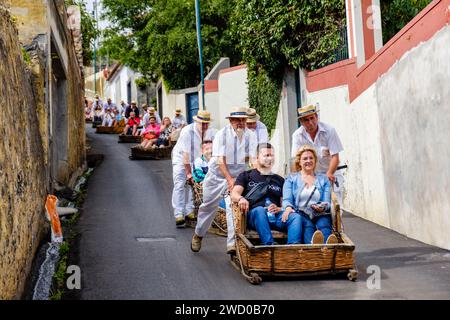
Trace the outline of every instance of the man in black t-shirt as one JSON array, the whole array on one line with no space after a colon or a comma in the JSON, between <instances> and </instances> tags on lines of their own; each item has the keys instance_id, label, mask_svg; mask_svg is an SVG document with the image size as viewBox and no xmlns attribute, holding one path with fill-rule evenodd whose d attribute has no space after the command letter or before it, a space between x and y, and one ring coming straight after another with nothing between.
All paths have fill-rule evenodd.
<instances>
[{"instance_id":1,"label":"man in black t-shirt","mask_svg":"<svg viewBox=\"0 0 450 320\"><path fill-rule=\"evenodd\" d=\"M243 214L247 214L247 226L257 231L263 245L268 245L275 244L270 230L272 229L289 233L287 243L301 243L301 216L297 214L290 214L288 218L284 223L282 220L281 208L282 200L282 191L284 180L281 176L272 173L272 169L274 162L274 151L273 146L268 143L260 143L257 148L257 155L256 168L249 171L242 172L237 178L231 194L232 201L238 204ZM261 193L252 204L245 198L253 188L261 184L268 184L265 195Z\"/></svg>"}]
</instances>

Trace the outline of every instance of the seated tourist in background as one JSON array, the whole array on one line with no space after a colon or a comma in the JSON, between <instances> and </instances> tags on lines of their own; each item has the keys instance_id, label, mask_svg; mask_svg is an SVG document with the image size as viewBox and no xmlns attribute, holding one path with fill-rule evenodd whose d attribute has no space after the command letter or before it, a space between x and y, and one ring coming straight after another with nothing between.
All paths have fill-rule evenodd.
<instances>
[{"instance_id":1,"label":"seated tourist in background","mask_svg":"<svg viewBox=\"0 0 450 320\"><path fill-rule=\"evenodd\" d=\"M107 107L104 114L103 119L102 126L106 126L111 127L113 125L114 119L114 114L109 107Z\"/></svg>"},{"instance_id":2,"label":"seated tourist in background","mask_svg":"<svg viewBox=\"0 0 450 320\"><path fill-rule=\"evenodd\" d=\"M88 120L92 120L93 116L93 108L92 103L91 105L87 99L85 99L85 119Z\"/></svg>"},{"instance_id":3,"label":"seated tourist in background","mask_svg":"<svg viewBox=\"0 0 450 320\"><path fill-rule=\"evenodd\" d=\"M169 146L170 142L170 135L173 129L171 121L169 117L164 117L162 121L162 124L160 128L160 134L158 139L155 146L160 147Z\"/></svg>"},{"instance_id":4,"label":"seated tourist in background","mask_svg":"<svg viewBox=\"0 0 450 320\"><path fill-rule=\"evenodd\" d=\"M156 117L152 116L150 116L149 120L150 122L148 126L142 131L141 136L143 136L143 140L141 144L142 147L147 149L151 147L156 144L156 140L157 141L160 134L160 125L156 123Z\"/></svg>"},{"instance_id":5,"label":"seated tourist in background","mask_svg":"<svg viewBox=\"0 0 450 320\"><path fill-rule=\"evenodd\" d=\"M161 125L161 119L159 115L156 111L155 107L150 107L149 106L148 111L149 116L154 116L156 120L156 123L159 125Z\"/></svg>"},{"instance_id":6,"label":"seated tourist in background","mask_svg":"<svg viewBox=\"0 0 450 320\"><path fill-rule=\"evenodd\" d=\"M124 118L120 111L117 108L114 112L114 119L113 126L122 126L126 123L124 123Z\"/></svg>"},{"instance_id":7,"label":"seated tourist in background","mask_svg":"<svg viewBox=\"0 0 450 320\"><path fill-rule=\"evenodd\" d=\"M150 114L148 112L148 106L147 104L143 104L142 107L143 113L141 119L142 120L141 123L142 124L144 129L150 124L150 119L149 121Z\"/></svg>"},{"instance_id":8,"label":"seated tourist in background","mask_svg":"<svg viewBox=\"0 0 450 320\"><path fill-rule=\"evenodd\" d=\"M122 134L123 135L131 135L136 136L137 134L137 130L140 123L140 119L139 118L134 112L130 112L130 114L126 125Z\"/></svg>"},{"instance_id":9,"label":"seated tourist in background","mask_svg":"<svg viewBox=\"0 0 450 320\"><path fill-rule=\"evenodd\" d=\"M103 114L104 116L103 108L99 105L94 108L94 122L98 122L102 123L103 121Z\"/></svg>"}]
</instances>

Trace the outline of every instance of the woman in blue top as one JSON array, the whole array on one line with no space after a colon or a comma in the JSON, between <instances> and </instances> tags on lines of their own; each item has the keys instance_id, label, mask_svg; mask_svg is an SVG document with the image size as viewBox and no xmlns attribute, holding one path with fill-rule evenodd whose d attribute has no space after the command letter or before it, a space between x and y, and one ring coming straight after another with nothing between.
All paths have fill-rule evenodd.
<instances>
[{"instance_id":1,"label":"woman in blue top","mask_svg":"<svg viewBox=\"0 0 450 320\"><path fill-rule=\"evenodd\" d=\"M338 242L336 237L332 232L332 223L330 211L331 205L331 186L328 177L323 174L316 174L315 170L317 162L317 155L315 150L312 146L305 145L298 150L295 159L296 173L290 174L286 180L283 187L283 219L287 219L290 214L296 212L300 214L302 218L302 223L303 243L308 244L323 244L325 238L327 244L333 244Z\"/></svg>"}]
</instances>

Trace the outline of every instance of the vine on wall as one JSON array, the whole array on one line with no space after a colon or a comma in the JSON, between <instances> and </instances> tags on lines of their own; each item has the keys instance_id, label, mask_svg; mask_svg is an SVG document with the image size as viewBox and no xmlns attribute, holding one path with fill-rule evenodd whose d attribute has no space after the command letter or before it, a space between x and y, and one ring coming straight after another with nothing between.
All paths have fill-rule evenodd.
<instances>
[{"instance_id":1,"label":"vine on wall","mask_svg":"<svg viewBox=\"0 0 450 320\"><path fill-rule=\"evenodd\" d=\"M256 109L269 130L274 129L279 105L284 71L285 66L290 66L296 69L300 67L311 70L318 68L335 60L334 53L340 44L340 32L345 24L345 0L282 0L272 1L250 0L237 0L232 20L232 33L248 67L249 103L251 107Z\"/></svg>"},{"instance_id":2,"label":"vine on wall","mask_svg":"<svg viewBox=\"0 0 450 320\"><path fill-rule=\"evenodd\" d=\"M269 75L265 69L261 68L254 68L248 67L248 92L249 104L251 107L256 109L261 118L261 121L267 126L269 133L275 128L279 103L280 103L280 95L282 86L283 74L281 73L277 75Z\"/></svg>"}]
</instances>

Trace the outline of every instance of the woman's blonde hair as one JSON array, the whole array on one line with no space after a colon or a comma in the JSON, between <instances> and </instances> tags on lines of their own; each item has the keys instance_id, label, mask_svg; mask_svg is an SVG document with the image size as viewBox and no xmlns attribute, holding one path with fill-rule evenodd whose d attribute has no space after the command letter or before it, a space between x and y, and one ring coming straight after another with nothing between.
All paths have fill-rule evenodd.
<instances>
[{"instance_id":1,"label":"woman's blonde hair","mask_svg":"<svg viewBox=\"0 0 450 320\"><path fill-rule=\"evenodd\" d=\"M165 117L162 119L162 123L160 124L166 124L164 122L167 118L169 121L169 125L173 124L172 123L170 118L169 117Z\"/></svg>"},{"instance_id":2,"label":"woman's blonde hair","mask_svg":"<svg viewBox=\"0 0 450 320\"><path fill-rule=\"evenodd\" d=\"M300 162L301 164L301 157L303 153L309 151L312 153L315 160L314 167L314 172L315 170L317 165L318 159L316 151L312 146L308 145L302 145L298 150L296 154L294 165L294 171L297 172L301 171L302 169Z\"/></svg>"}]
</instances>

